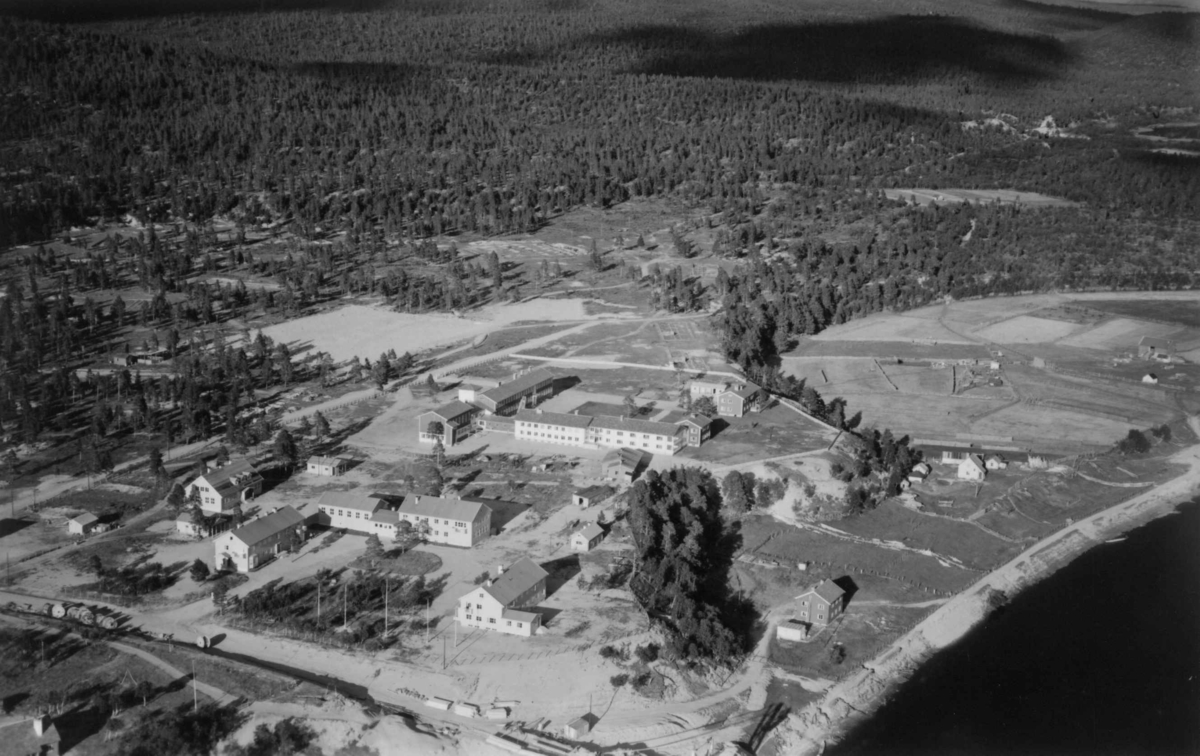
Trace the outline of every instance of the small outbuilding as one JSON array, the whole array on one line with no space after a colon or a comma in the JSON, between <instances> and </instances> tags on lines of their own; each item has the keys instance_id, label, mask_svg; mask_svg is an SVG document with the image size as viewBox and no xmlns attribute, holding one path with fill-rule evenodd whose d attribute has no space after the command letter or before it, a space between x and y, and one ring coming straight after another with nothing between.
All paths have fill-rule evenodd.
<instances>
[{"instance_id":1,"label":"small outbuilding","mask_svg":"<svg viewBox=\"0 0 1200 756\"><path fill-rule=\"evenodd\" d=\"M590 731L592 724L590 720L586 717L580 717L563 726L563 733L565 737L578 740L586 736Z\"/></svg>"},{"instance_id":2,"label":"small outbuilding","mask_svg":"<svg viewBox=\"0 0 1200 756\"><path fill-rule=\"evenodd\" d=\"M805 641L808 637L809 627L808 623L792 618L791 618L777 625L777 637L779 640L796 641Z\"/></svg>"},{"instance_id":3,"label":"small outbuilding","mask_svg":"<svg viewBox=\"0 0 1200 756\"><path fill-rule=\"evenodd\" d=\"M336 457L318 456L313 456L308 459L306 469L309 474L332 477L339 476L345 473L348 468L348 461L344 459Z\"/></svg>"},{"instance_id":4,"label":"small outbuilding","mask_svg":"<svg viewBox=\"0 0 1200 756\"><path fill-rule=\"evenodd\" d=\"M588 552L597 546L604 538L604 531L598 524L593 522L571 535L570 540L570 547L572 551L579 552Z\"/></svg>"},{"instance_id":5,"label":"small outbuilding","mask_svg":"<svg viewBox=\"0 0 1200 756\"><path fill-rule=\"evenodd\" d=\"M608 486L600 485L596 485L578 489L572 494L572 504L579 507L587 508L600 503L611 497L615 493L614 489Z\"/></svg>"},{"instance_id":6,"label":"small outbuilding","mask_svg":"<svg viewBox=\"0 0 1200 756\"><path fill-rule=\"evenodd\" d=\"M68 533L74 535L85 535L91 532L97 528L99 524L99 519L96 515L89 513L83 513L68 521Z\"/></svg>"},{"instance_id":7,"label":"small outbuilding","mask_svg":"<svg viewBox=\"0 0 1200 756\"><path fill-rule=\"evenodd\" d=\"M990 454L985 459L985 466L987 470L1002 470L1007 468L1008 464L1006 460L1001 456L997 454Z\"/></svg>"},{"instance_id":8,"label":"small outbuilding","mask_svg":"<svg viewBox=\"0 0 1200 756\"><path fill-rule=\"evenodd\" d=\"M1158 383L1159 381L1158 377L1153 373L1148 373L1142 377L1142 383L1154 385Z\"/></svg>"}]
</instances>

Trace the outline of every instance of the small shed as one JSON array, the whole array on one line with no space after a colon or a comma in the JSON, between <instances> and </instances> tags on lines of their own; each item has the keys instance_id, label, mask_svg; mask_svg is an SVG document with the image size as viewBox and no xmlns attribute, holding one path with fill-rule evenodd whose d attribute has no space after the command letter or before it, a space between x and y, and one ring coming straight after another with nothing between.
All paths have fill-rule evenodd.
<instances>
[{"instance_id":1,"label":"small shed","mask_svg":"<svg viewBox=\"0 0 1200 756\"><path fill-rule=\"evenodd\" d=\"M580 717L563 726L563 732L564 736L572 739L580 739L586 736L590 731L592 725L590 720L586 717Z\"/></svg>"},{"instance_id":2,"label":"small shed","mask_svg":"<svg viewBox=\"0 0 1200 756\"><path fill-rule=\"evenodd\" d=\"M479 714L479 707L475 705L467 703L458 703L453 706L453 713L457 715L470 718L476 718Z\"/></svg>"},{"instance_id":3,"label":"small shed","mask_svg":"<svg viewBox=\"0 0 1200 756\"><path fill-rule=\"evenodd\" d=\"M90 513L85 513L77 516L68 522L68 533L76 535L84 535L94 530L97 526L99 522L99 518L95 515Z\"/></svg>"},{"instance_id":4,"label":"small shed","mask_svg":"<svg viewBox=\"0 0 1200 756\"><path fill-rule=\"evenodd\" d=\"M176 531L180 534L189 537L201 537L203 534L194 514L190 511L184 511L176 518Z\"/></svg>"},{"instance_id":5,"label":"small shed","mask_svg":"<svg viewBox=\"0 0 1200 756\"><path fill-rule=\"evenodd\" d=\"M808 636L809 628L808 624L794 618L790 618L777 626L777 637L779 640L796 641L802 641L807 640Z\"/></svg>"},{"instance_id":6,"label":"small shed","mask_svg":"<svg viewBox=\"0 0 1200 756\"><path fill-rule=\"evenodd\" d=\"M1001 456L997 454L990 454L985 459L985 465L987 470L999 470L1006 469L1008 465L1007 461Z\"/></svg>"},{"instance_id":7,"label":"small shed","mask_svg":"<svg viewBox=\"0 0 1200 756\"><path fill-rule=\"evenodd\" d=\"M313 456L308 459L306 467L307 473L320 476L327 476L332 477L342 475L348 469L348 461L342 458L323 456Z\"/></svg>"},{"instance_id":8,"label":"small shed","mask_svg":"<svg viewBox=\"0 0 1200 756\"><path fill-rule=\"evenodd\" d=\"M600 503L611 497L615 491L610 486L597 485L579 489L572 494L572 504L579 507L587 508Z\"/></svg>"},{"instance_id":9,"label":"small shed","mask_svg":"<svg viewBox=\"0 0 1200 756\"><path fill-rule=\"evenodd\" d=\"M603 540L604 536L604 531L598 524L593 522L573 534L570 538L570 547L572 551L579 552L587 552L591 550Z\"/></svg>"},{"instance_id":10,"label":"small shed","mask_svg":"<svg viewBox=\"0 0 1200 756\"><path fill-rule=\"evenodd\" d=\"M1154 385L1158 383L1159 381L1158 377L1153 373L1148 373L1142 377L1142 383Z\"/></svg>"},{"instance_id":11,"label":"small shed","mask_svg":"<svg viewBox=\"0 0 1200 756\"><path fill-rule=\"evenodd\" d=\"M449 711L454 702L443 698L433 697L426 700L425 704L427 707L442 711Z\"/></svg>"},{"instance_id":12,"label":"small shed","mask_svg":"<svg viewBox=\"0 0 1200 756\"><path fill-rule=\"evenodd\" d=\"M491 707L486 712L485 717L490 720L506 720L509 716L509 710L505 707Z\"/></svg>"}]
</instances>

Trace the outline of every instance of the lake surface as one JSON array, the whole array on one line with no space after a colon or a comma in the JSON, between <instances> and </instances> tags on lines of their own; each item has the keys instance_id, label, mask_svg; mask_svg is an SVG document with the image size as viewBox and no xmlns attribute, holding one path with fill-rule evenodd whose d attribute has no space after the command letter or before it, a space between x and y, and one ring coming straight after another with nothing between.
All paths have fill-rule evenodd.
<instances>
[{"instance_id":1,"label":"lake surface","mask_svg":"<svg viewBox=\"0 0 1200 756\"><path fill-rule=\"evenodd\" d=\"M1200 754L1200 503L1190 502L1175 513L1129 533L1123 542L1098 545L1047 579L1019 594L1007 607L927 663L879 711L826 753L830 756L857 754L1088 754Z\"/></svg>"}]
</instances>

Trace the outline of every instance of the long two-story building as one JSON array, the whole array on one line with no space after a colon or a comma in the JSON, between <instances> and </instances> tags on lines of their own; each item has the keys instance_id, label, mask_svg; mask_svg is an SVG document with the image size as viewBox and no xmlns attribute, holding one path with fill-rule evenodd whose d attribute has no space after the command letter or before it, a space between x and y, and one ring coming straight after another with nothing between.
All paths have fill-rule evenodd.
<instances>
[{"instance_id":1,"label":"long two-story building","mask_svg":"<svg viewBox=\"0 0 1200 756\"><path fill-rule=\"evenodd\" d=\"M491 536L491 525L492 509L485 504L461 499L431 496L413 495L406 499L397 512L399 522L407 522L415 529L421 532L429 542L469 548Z\"/></svg>"},{"instance_id":2,"label":"long two-story building","mask_svg":"<svg viewBox=\"0 0 1200 756\"><path fill-rule=\"evenodd\" d=\"M503 415L509 415L520 409L523 402L525 407L534 407L553 395L554 374L544 368L536 368L494 388L476 394L475 404L487 412Z\"/></svg>"},{"instance_id":3,"label":"long two-story building","mask_svg":"<svg viewBox=\"0 0 1200 756\"><path fill-rule=\"evenodd\" d=\"M690 418L676 423L659 422L610 416L592 416L527 409L518 411L515 416L515 438L522 440L581 447L610 448L632 448L659 454L674 455L688 445L699 445L709 438L709 426L706 420Z\"/></svg>"},{"instance_id":4,"label":"long two-story building","mask_svg":"<svg viewBox=\"0 0 1200 756\"><path fill-rule=\"evenodd\" d=\"M348 491L326 491L318 501L315 523L326 527L347 529L363 533L380 533L376 524L380 519L376 516L383 512L393 510L399 497L391 497L385 494L355 490ZM393 531L386 534L394 537ZM385 518L394 522L395 518Z\"/></svg>"},{"instance_id":5,"label":"long two-story building","mask_svg":"<svg viewBox=\"0 0 1200 756\"><path fill-rule=\"evenodd\" d=\"M541 625L540 613L527 611L546 599L548 573L528 558L522 558L507 569L500 567L496 578L487 580L483 585L473 589L460 599L456 612L456 620L467 627L486 629L522 636L532 636Z\"/></svg>"}]
</instances>

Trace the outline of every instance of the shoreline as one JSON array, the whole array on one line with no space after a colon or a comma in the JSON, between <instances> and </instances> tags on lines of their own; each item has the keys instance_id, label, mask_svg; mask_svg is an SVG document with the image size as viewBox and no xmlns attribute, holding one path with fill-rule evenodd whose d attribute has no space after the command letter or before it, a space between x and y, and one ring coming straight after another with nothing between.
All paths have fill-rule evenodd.
<instances>
[{"instance_id":1,"label":"shoreline","mask_svg":"<svg viewBox=\"0 0 1200 756\"><path fill-rule=\"evenodd\" d=\"M1200 442L1172 454L1170 461L1189 465L1189 470L1143 493L1052 533L953 597L853 674L830 688L823 697L790 716L779 736L788 753L820 755L829 742L839 740L855 723L869 716L885 702L887 696L913 675L919 666L941 650L960 639L989 616L988 595L993 589L1003 591L1010 599L1029 586L1045 578L1090 548L1166 515L1200 492ZM1188 418L1192 429L1200 438L1200 417Z\"/></svg>"}]
</instances>

